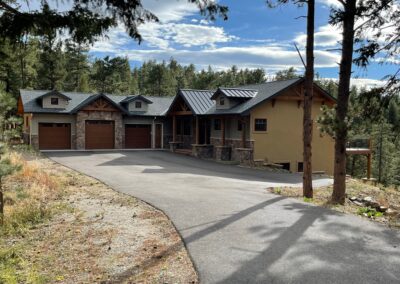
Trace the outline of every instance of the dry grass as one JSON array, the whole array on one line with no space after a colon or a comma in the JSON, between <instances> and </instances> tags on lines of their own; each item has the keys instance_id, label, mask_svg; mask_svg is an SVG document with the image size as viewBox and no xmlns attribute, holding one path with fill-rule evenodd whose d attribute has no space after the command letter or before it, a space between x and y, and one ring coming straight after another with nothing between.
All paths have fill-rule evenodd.
<instances>
[{"instance_id":1,"label":"dry grass","mask_svg":"<svg viewBox=\"0 0 400 284\"><path fill-rule=\"evenodd\" d=\"M330 186L314 189L314 199L304 199L302 193L302 188L294 188L286 187L271 189L271 192L285 196L300 199L321 206L333 209L344 213L348 213L365 217L360 213L364 207L357 206L357 205L348 199L351 197L365 197L369 196L376 200L379 204L396 210L400 210L400 191L392 187L385 187L381 185L376 186L368 184L356 179L348 179L347 182L346 195L347 197L344 205L332 205L330 201L333 188ZM395 227L400 228L400 216L398 215L390 216L385 215L371 218L375 221L383 223L391 227Z\"/></svg>"},{"instance_id":2,"label":"dry grass","mask_svg":"<svg viewBox=\"0 0 400 284\"><path fill-rule=\"evenodd\" d=\"M68 169L40 156L33 156L29 153L10 152L8 156L12 163L22 165L22 170L6 178L4 183L7 203L5 209L5 224L0 230L0 283L158 283L197 283L197 275L180 238L170 221L163 213L134 198L117 193L98 181Z\"/></svg>"}]
</instances>

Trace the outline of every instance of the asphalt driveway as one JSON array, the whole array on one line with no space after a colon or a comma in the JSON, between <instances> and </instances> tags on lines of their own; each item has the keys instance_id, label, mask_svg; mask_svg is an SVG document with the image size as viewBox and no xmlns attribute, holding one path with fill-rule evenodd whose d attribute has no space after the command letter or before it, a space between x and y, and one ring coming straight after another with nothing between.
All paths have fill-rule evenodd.
<instances>
[{"instance_id":1,"label":"asphalt driveway","mask_svg":"<svg viewBox=\"0 0 400 284\"><path fill-rule=\"evenodd\" d=\"M301 185L301 175L271 173L215 163L161 151L121 151L119 152L52 152L46 154L53 160L86 174L97 178L119 191L139 198L164 211L171 219L181 234L198 271L202 283L400 283L400 235L398 231L394 231L355 216L341 214L292 199L269 194L265 189L270 186ZM319 179L314 181L315 186L330 183L330 179Z\"/></svg>"}]
</instances>

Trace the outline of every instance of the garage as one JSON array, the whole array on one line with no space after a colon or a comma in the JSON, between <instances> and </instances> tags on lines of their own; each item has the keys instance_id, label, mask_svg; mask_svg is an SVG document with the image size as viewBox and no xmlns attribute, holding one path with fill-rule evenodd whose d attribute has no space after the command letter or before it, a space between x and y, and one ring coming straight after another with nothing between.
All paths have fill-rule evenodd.
<instances>
[{"instance_id":1,"label":"garage","mask_svg":"<svg viewBox=\"0 0 400 284\"><path fill-rule=\"evenodd\" d=\"M151 125L135 124L126 124L125 127L125 148L133 149L134 148L151 148Z\"/></svg>"},{"instance_id":2,"label":"garage","mask_svg":"<svg viewBox=\"0 0 400 284\"><path fill-rule=\"evenodd\" d=\"M98 120L87 120L85 123L85 149L114 149L114 121Z\"/></svg>"},{"instance_id":3,"label":"garage","mask_svg":"<svg viewBox=\"0 0 400 284\"><path fill-rule=\"evenodd\" d=\"M44 150L52 150L71 149L71 123L39 123L39 149Z\"/></svg>"}]
</instances>

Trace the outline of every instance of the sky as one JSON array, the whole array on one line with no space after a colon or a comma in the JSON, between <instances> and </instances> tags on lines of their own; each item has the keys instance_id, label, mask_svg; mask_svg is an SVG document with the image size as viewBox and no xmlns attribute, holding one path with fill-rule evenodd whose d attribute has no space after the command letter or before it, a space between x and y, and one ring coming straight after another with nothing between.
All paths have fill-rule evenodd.
<instances>
[{"instance_id":1,"label":"sky","mask_svg":"<svg viewBox=\"0 0 400 284\"><path fill-rule=\"evenodd\" d=\"M172 57L180 63L185 65L193 63L198 70L209 66L217 70L227 69L234 65L240 68L263 68L268 75L272 75L277 71L294 66L299 72L303 71L300 59L294 47L295 42L303 54L305 49L306 7L299 8L293 4L288 4L274 8L268 8L264 0L219 0L218 2L229 7L228 20L224 21L220 17L212 23L199 14L198 8L184 0L142 0L143 6L158 16L160 23L146 23L138 28L144 40L140 45L128 36L122 25L112 29L108 32L106 37L100 38L90 49L91 58L110 56L124 56L128 57L132 67L139 66L146 60L167 61ZM328 22L331 5L337 5L338 0L317 0L316 10L315 51L315 63L316 71L323 78L337 78L340 55L338 50L341 37L339 28L330 26ZM353 67L353 78L352 83L358 86L365 86L381 85L383 77L398 69L398 65L388 64L383 65L373 61L367 69Z\"/></svg>"}]
</instances>

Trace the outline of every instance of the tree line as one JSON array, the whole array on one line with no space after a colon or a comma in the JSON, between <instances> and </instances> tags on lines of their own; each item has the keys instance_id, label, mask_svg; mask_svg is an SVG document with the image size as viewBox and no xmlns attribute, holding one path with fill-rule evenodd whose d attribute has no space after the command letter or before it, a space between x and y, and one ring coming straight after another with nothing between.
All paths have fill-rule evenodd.
<instances>
[{"instance_id":1,"label":"tree line","mask_svg":"<svg viewBox=\"0 0 400 284\"><path fill-rule=\"evenodd\" d=\"M227 70L214 70L210 67L205 70L197 70L193 64L185 66L180 64L172 58L168 61L158 63L152 60L143 63L140 67L131 68L127 57L110 57L91 59L86 45L78 44L68 41L64 44L47 35L39 38L32 38L12 44L6 41L1 44L0 49L3 59L0 63L0 79L4 90L17 96L20 89L34 89L49 90L56 89L64 91L85 92L98 92L118 94L140 94L158 96L174 96L179 88L214 89L219 86L234 86L264 82L266 76L264 69L247 69L239 70L235 65Z\"/></svg>"}]
</instances>

